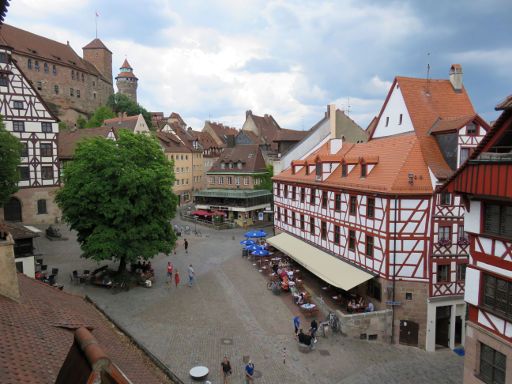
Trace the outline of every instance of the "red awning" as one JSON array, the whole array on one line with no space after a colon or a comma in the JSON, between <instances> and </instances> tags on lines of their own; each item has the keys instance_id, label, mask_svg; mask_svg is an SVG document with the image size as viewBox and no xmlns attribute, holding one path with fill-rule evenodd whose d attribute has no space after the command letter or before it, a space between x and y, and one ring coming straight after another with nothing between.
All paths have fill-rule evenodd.
<instances>
[{"instance_id":1,"label":"red awning","mask_svg":"<svg viewBox=\"0 0 512 384\"><path fill-rule=\"evenodd\" d=\"M202 210L199 210L192 212L192 215L199 216L211 216L212 214L210 212Z\"/></svg>"}]
</instances>

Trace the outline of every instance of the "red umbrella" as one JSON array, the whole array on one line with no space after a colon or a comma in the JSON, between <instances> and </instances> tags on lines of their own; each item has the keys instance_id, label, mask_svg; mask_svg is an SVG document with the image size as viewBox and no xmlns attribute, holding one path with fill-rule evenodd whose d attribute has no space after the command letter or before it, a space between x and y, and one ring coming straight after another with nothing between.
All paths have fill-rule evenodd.
<instances>
[{"instance_id":1,"label":"red umbrella","mask_svg":"<svg viewBox=\"0 0 512 384\"><path fill-rule=\"evenodd\" d=\"M192 212L192 215L199 216L210 216L211 214L210 212L202 210L199 210Z\"/></svg>"}]
</instances>

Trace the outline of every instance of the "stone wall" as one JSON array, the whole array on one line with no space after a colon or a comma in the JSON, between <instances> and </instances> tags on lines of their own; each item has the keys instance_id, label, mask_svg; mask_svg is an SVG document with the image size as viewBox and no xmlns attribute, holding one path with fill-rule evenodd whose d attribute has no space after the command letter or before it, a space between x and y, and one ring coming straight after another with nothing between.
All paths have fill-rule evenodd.
<instances>
[{"instance_id":1,"label":"stone wall","mask_svg":"<svg viewBox=\"0 0 512 384\"><path fill-rule=\"evenodd\" d=\"M343 314L340 310L336 311L341 324L342 333L348 337L357 339L372 340L380 342L389 343L391 339L392 319L392 311L388 309L386 310L376 311L367 313L349 314Z\"/></svg>"},{"instance_id":2,"label":"stone wall","mask_svg":"<svg viewBox=\"0 0 512 384\"><path fill-rule=\"evenodd\" d=\"M394 342L399 343L400 320L412 321L418 323L419 327L418 336L418 347L425 348L426 343L427 325L427 316L428 282L420 282L404 281L398 280L395 284L395 301L399 304L394 306L395 313L394 328ZM376 309L391 308L385 302L392 300L387 294L392 290L392 281L382 280L382 300L380 303L376 302Z\"/></svg>"},{"instance_id":3,"label":"stone wall","mask_svg":"<svg viewBox=\"0 0 512 384\"><path fill-rule=\"evenodd\" d=\"M113 85L105 81L99 77L71 67L52 62L45 62L49 65L46 73L44 67L45 59L38 60L39 66L39 71L35 67L35 59L32 57L32 69L28 68L28 57L17 53L13 53L13 57L24 74L38 92L49 105L51 109L55 112L52 104L56 105L58 110L58 117L71 126L75 123L77 115L87 116L92 114L96 108L105 104L108 98L113 92ZM56 65L56 74L53 73L53 66ZM58 92L56 92L55 86L58 86ZM72 72L76 74L73 79ZM71 95L71 89L73 89L73 95Z\"/></svg>"},{"instance_id":4,"label":"stone wall","mask_svg":"<svg viewBox=\"0 0 512 384\"><path fill-rule=\"evenodd\" d=\"M480 343L483 343L505 355L507 359L507 368L512 358L512 344L484 329L478 325L468 321L465 345L464 374L463 381L466 384L479 384L483 382L477 377L480 367ZM508 369L507 369L505 383L512 383L512 375Z\"/></svg>"},{"instance_id":5,"label":"stone wall","mask_svg":"<svg viewBox=\"0 0 512 384\"><path fill-rule=\"evenodd\" d=\"M59 208L55 202L55 196L60 187L39 187L37 188L20 188L18 192L12 195L20 200L22 208L22 220L24 224L52 224L60 221L62 214ZM38 214L38 199L46 200L47 213L43 214ZM0 219L3 220L4 216L3 209L0 207Z\"/></svg>"}]
</instances>

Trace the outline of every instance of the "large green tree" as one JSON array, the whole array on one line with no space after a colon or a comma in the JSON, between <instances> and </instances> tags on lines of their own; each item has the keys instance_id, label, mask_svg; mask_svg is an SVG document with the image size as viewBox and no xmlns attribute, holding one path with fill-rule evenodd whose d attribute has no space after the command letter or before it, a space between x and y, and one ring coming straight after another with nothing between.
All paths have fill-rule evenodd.
<instances>
[{"instance_id":1,"label":"large green tree","mask_svg":"<svg viewBox=\"0 0 512 384\"><path fill-rule=\"evenodd\" d=\"M117 93L109 96L107 103L107 106L116 114L120 112L125 112L128 116L132 116L142 114L147 124L150 129L152 128L152 121L150 113L143 107L124 94Z\"/></svg>"},{"instance_id":2,"label":"large green tree","mask_svg":"<svg viewBox=\"0 0 512 384\"><path fill-rule=\"evenodd\" d=\"M99 106L95 111L91 117L84 126L87 128L99 127L103 125L104 120L112 118L116 117L115 116L115 115L111 108L107 106Z\"/></svg>"},{"instance_id":3,"label":"large green tree","mask_svg":"<svg viewBox=\"0 0 512 384\"><path fill-rule=\"evenodd\" d=\"M64 219L77 234L84 256L98 261L105 260L119 260L119 272L124 271L127 263L136 261L139 256L148 259L160 252L169 253L173 248L176 238L170 223L176 212L177 199L172 190L174 175L172 166L153 137L122 130L117 141L100 138L87 139L78 144L73 161L67 164L64 169L63 182L64 186L57 194L56 200L62 210Z\"/></svg>"},{"instance_id":4,"label":"large green tree","mask_svg":"<svg viewBox=\"0 0 512 384\"><path fill-rule=\"evenodd\" d=\"M262 189L269 190L271 193L273 190L273 184L272 180L273 174L273 165L269 163L266 167L266 169L267 173L259 177L260 179L260 184L258 188L258 189Z\"/></svg>"},{"instance_id":5,"label":"large green tree","mask_svg":"<svg viewBox=\"0 0 512 384\"><path fill-rule=\"evenodd\" d=\"M18 190L18 185L19 177L18 166L20 163L20 159L21 145L18 139L5 129L2 117L0 114L0 208L8 200L10 196Z\"/></svg>"}]
</instances>

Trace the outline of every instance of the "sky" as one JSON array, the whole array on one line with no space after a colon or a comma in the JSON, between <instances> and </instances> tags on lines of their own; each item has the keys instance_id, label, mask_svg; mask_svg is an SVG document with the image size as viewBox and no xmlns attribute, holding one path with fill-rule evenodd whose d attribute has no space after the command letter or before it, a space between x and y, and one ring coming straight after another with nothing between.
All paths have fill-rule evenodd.
<instances>
[{"instance_id":1,"label":"sky","mask_svg":"<svg viewBox=\"0 0 512 384\"><path fill-rule=\"evenodd\" d=\"M512 0L393 1L375 0L268 0L143 0L12 0L5 23L72 45L77 54L82 55L82 47L95 37L95 19L98 26L98 36L113 53L114 77L126 57L139 80L138 102L150 111L177 112L195 129L201 129L207 119L240 128L245 120L245 110L252 110L256 115L272 114L281 127L307 130L323 117L327 104L334 103L364 128L379 111L395 76L426 77L429 64L431 78L447 79L451 63L462 64L464 84L478 113L489 121L497 117L494 106L512 92L512 22Z\"/></svg>"}]
</instances>

